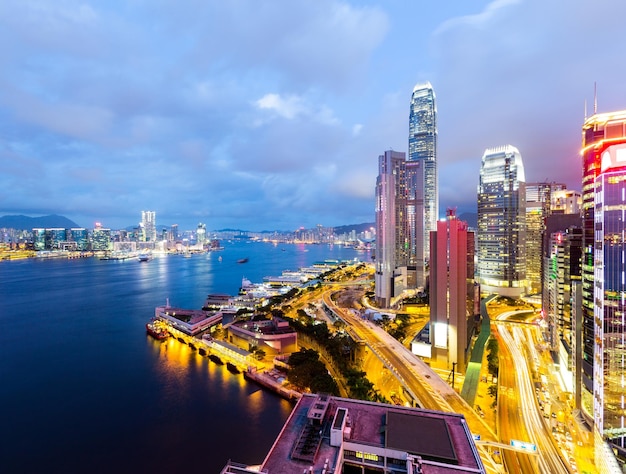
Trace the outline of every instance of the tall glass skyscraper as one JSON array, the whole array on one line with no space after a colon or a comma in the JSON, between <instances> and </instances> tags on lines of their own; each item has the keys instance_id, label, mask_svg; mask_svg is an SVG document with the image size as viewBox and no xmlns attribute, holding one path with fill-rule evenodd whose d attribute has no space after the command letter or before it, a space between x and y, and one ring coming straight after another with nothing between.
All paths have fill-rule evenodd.
<instances>
[{"instance_id":1,"label":"tall glass skyscraper","mask_svg":"<svg viewBox=\"0 0 626 474\"><path fill-rule=\"evenodd\" d=\"M626 443L626 352L626 189L626 110L611 113L595 114L586 120L582 128L583 200L583 240L582 273L583 299L582 411L593 419L597 435L610 440L623 448ZM605 457L596 450L596 459L599 463Z\"/></svg>"},{"instance_id":2,"label":"tall glass skyscraper","mask_svg":"<svg viewBox=\"0 0 626 474\"><path fill-rule=\"evenodd\" d=\"M482 291L494 292L503 296L518 297L525 292L526 282L525 249L526 215L525 175L521 155L515 147L508 145L502 147L487 149L482 158L478 190L478 276Z\"/></svg>"},{"instance_id":3,"label":"tall glass skyscraper","mask_svg":"<svg viewBox=\"0 0 626 474\"><path fill-rule=\"evenodd\" d=\"M423 270L430 253L430 232L436 230L439 210L437 158L437 113L435 95L432 85L428 82L415 85L411 98L409 122L408 162L417 162L412 171L421 173L421 176L412 178L413 186L420 186L419 189L409 190L409 195L413 195L413 203L409 202L409 215L415 216L415 223L414 240L409 243L411 251L411 260L409 264L416 267L417 273L417 286L423 286L425 282L425 276Z\"/></svg>"}]
</instances>

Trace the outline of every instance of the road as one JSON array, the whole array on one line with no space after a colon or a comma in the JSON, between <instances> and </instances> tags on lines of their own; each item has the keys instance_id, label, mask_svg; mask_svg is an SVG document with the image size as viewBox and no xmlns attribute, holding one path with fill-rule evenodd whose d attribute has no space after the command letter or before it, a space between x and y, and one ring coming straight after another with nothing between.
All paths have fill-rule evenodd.
<instances>
[{"instance_id":1,"label":"road","mask_svg":"<svg viewBox=\"0 0 626 474\"><path fill-rule=\"evenodd\" d=\"M369 347L410 391L414 396L418 405L423 408L461 413L465 416L472 433L480 435L483 440L497 441L497 437L493 432L465 401L429 367L399 342L375 324L356 316L352 312L337 306L331 301L330 292L324 294L324 302L336 312L360 341L365 341Z\"/></svg>"},{"instance_id":2,"label":"road","mask_svg":"<svg viewBox=\"0 0 626 474\"><path fill-rule=\"evenodd\" d=\"M533 363L536 356L526 345L529 341L534 348L533 340L527 341L527 335L519 324L507 324L500 319L496 324L500 350L499 389L498 405L499 415L499 431L501 442L506 443L516 440L536 446L538 456L511 451L503 451L504 462L509 473L545 472L556 473L571 473L554 444L552 436L538 407L529 360Z\"/></svg>"}]
</instances>

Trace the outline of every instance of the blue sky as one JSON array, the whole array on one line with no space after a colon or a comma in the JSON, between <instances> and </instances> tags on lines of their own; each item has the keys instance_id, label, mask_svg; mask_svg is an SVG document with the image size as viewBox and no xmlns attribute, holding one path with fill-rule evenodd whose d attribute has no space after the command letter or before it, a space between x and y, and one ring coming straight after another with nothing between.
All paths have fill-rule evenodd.
<instances>
[{"instance_id":1,"label":"blue sky","mask_svg":"<svg viewBox=\"0 0 626 474\"><path fill-rule=\"evenodd\" d=\"M158 223L192 229L201 221L210 229L230 227L256 230L338 225L374 221L374 191L378 156L387 149L407 151L409 100L415 82L431 81L438 99L440 213L453 206L460 212L474 210L481 156L486 148L511 143L521 151L528 181L558 181L580 190L581 161L578 154L585 100L592 111L594 81L597 85L599 113L626 108L626 35L622 35L626 4L623 0L465 0L461 2L300 0L54 1L3 0L0 13L0 214L61 214L88 228L98 221L113 229L138 223L142 210L156 210Z\"/></svg>"}]
</instances>

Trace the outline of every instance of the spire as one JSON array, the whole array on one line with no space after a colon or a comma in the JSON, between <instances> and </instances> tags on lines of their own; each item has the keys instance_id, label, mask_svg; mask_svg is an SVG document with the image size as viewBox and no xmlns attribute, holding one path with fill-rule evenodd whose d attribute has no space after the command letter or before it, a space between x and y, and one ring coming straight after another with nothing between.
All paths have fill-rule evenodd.
<instances>
[{"instance_id":1,"label":"spire","mask_svg":"<svg viewBox=\"0 0 626 474\"><path fill-rule=\"evenodd\" d=\"M594 111L593 109L594 116L597 112L597 84L594 80Z\"/></svg>"}]
</instances>

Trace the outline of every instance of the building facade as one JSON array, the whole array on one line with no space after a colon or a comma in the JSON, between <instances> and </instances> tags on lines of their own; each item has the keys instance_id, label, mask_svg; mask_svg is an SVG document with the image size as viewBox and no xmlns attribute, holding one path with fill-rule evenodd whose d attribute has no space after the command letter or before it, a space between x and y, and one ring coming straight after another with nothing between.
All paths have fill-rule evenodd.
<instances>
[{"instance_id":1,"label":"building facade","mask_svg":"<svg viewBox=\"0 0 626 474\"><path fill-rule=\"evenodd\" d=\"M397 296L394 279L399 267L406 267L408 259L407 224L406 213L406 200L407 194L405 164L405 153L389 150L379 157L379 171L376 187L376 222L375 287L376 300L379 307L388 307L393 296Z\"/></svg>"},{"instance_id":2,"label":"building facade","mask_svg":"<svg viewBox=\"0 0 626 474\"><path fill-rule=\"evenodd\" d=\"M543 253L542 248L545 225L546 218L550 215L552 210L551 206L553 194L557 191L566 190L566 184L546 182L538 182L536 183L526 183L526 275L528 282L528 290L530 294L540 294L542 285L542 277Z\"/></svg>"},{"instance_id":3,"label":"building facade","mask_svg":"<svg viewBox=\"0 0 626 474\"><path fill-rule=\"evenodd\" d=\"M157 241L156 219L156 215L155 211L142 211L141 227L143 231L143 241L152 242Z\"/></svg>"},{"instance_id":4,"label":"building facade","mask_svg":"<svg viewBox=\"0 0 626 474\"><path fill-rule=\"evenodd\" d=\"M467 271L473 268L474 253L469 251L473 248L474 233L468 232L466 223L457 219L454 212L449 209L447 219L438 221L436 231L431 232L430 255L430 314L432 358L436 366L464 372L467 365L467 354L471 332L470 326L472 319L474 287L473 271L469 275Z\"/></svg>"},{"instance_id":5,"label":"building facade","mask_svg":"<svg viewBox=\"0 0 626 474\"><path fill-rule=\"evenodd\" d=\"M582 192L583 220L582 289L583 336L582 373L582 411L592 417L598 435L623 449L626 436L626 409L624 383L626 376L626 365L623 361L626 355L624 341L626 337L625 312L626 306L625 255L626 163L626 110L612 113L595 114L585 121L582 131L583 188ZM602 460L601 453L596 452L596 460Z\"/></svg>"},{"instance_id":6,"label":"building facade","mask_svg":"<svg viewBox=\"0 0 626 474\"><path fill-rule=\"evenodd\" d=\"M97 251L109 251L112 249L111 232L110 228L103 228L98 222L93 230L91 239L92 241L92 250Z\"/></svg>"},{"instance_id":7,"label":"building facade","mask_svg":"<svg viewBox=\"0 0 626 474\"><path fill-rule=\"evenodd\" d=\"M478 227L477 232L478 274L481 291L517 298L526 292L526 284L525 235L526 231L525 188L525 175L521 155L515 147L507 145L502 147L487 149L482 158L478 190Z\"/></svg>"},{"instance_id":8,"label":"building facade","mask_svg":"<svg viewBox=\"0 0 626 474\"><path fill-rule=\"evenodd\" d=\"M577 320L576 302L580 300L579 292L581 276L582 228L578 225L570 227L563 231L553 232L547 239L548 250L545 258L544 271L543 300L543 316L547 324L548 334L547 340L554 354L558 354L558 360L562 378L569 392L575 393L576 352L580 345L580 319Z\"/></svg>"},{"instance_id":9,"label":"building facade","mask_svg":"<svg viewBox=\"0 0 626 474\"><path fill-rule=\"evenodd\" d=\"M415 85L411 98L409 120L408 161L420 163L414 167L413 173L420 173L411 180L415 188L408 192L416 197L412 203L415 207L410 213L415 216L416 231L412 234L412 240L410 244L415 261L410 263L417 267L417 286L424 286L426 274L420 268L425 267L429 256L430 232L436 230L439 211L437 153L437 113L435 93L431 84L428 82Z\"/></svg>"}]
</instances>

